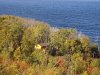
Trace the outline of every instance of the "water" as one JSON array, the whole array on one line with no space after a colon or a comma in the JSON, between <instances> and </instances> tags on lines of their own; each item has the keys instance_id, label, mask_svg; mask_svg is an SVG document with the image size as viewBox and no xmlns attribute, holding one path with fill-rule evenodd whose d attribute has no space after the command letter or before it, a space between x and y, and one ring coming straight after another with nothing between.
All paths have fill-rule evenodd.
<instances>
[{"instance_id":1,"label":"water","mask_svg":"<svg viewBox=\"0 0 100 75\"><path fill-rule=\"evenodd\" d=\"M89 1L91 2L85 1L72 1L62 0L64 1L58 0L60 1L56 0L0 0L0 15L4 14L8 14L15 15L28 18L35 18L35 19L49 23L51 26L58 27L70 27L75 28L89 36L93 39L96 40L96 37L100 37L100 32L99 34L100 30L100 2L96 1L93 2Z\"/></svg>"}]
</instances>

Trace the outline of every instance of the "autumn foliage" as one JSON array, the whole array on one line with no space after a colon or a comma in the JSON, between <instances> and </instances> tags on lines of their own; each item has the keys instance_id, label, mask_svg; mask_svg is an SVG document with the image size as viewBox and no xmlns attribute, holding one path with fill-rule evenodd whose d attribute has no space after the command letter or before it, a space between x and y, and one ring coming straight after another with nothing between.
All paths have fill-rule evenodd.
<instances>
[{"instance_id":1,"label":"autumn foliage","mask_svg":"<svg viewBox=\"0 0 100 75\"><path fill-rule=\"evenodd\" d=\"M9 15L1 15L0 18L0 75L100 75L100 55L98 49L98 45L92 42L90 38L87 36L83 34L79 35L78 31L76 29L68 28L62 28L60 29L52 27L46 23L30 19L27 19L15 16ZM40 49L36 49L35 47L37 44L41 44L45 43L49 46Z\"/></svg>"}]
</instances>

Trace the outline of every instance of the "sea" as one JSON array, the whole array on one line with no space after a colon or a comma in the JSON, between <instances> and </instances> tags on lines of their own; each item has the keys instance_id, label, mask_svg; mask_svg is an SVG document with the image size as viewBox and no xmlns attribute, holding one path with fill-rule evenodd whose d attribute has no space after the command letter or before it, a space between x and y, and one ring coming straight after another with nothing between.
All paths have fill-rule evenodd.
<instances>
[{"instance_id":1,"label":"sea","mask_svg":"<svg viewBox=\"0 0 100 75\"><path fill-rule=\"evenodd\" d=\"M89 36L93 41L98 42L100 43L100 1L90 1L82 0L84 1L78 0L79 1L68 0L70 1L66 0L0 0L0 15L5 15L3 14L11 15L22 16L20 17L30 18L45 22L49 24L53 27L64 28L74 28L78 30L79 32Z\"/></svg>"}]
</instances>

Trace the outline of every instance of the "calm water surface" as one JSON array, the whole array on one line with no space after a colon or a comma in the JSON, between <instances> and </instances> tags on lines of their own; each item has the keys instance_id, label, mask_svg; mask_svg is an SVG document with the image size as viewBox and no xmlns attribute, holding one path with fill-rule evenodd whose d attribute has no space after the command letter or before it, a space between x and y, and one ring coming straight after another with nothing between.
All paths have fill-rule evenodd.
<instances>
[{"instance_id":1,"label":"calm water surface","mask_svg":"<svg viewBox=\"0 0 100 75\"><path fill-rule=\"evenodd\" d=\"M34 18L38 20L46 22L50 24L52 25L50 26L59 27L69 27L76 28L80 31L86 34L87 35L88 35L93 39L95 40L98 35L100 38L100 2L85 2L73 1L69 1L63 0L65 1L58 0L60 1L50 0L0 0L0 15L4 14L8 14L15 15L28 18Z\"/></svg>"}]
</instances>

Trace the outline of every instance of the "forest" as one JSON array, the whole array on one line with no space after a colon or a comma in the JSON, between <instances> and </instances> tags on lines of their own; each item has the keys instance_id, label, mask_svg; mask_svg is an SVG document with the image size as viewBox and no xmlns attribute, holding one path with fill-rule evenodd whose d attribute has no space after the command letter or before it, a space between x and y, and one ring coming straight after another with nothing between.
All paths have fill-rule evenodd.
<instances>
[{"instance_id":1,"label":"forest","mask_svg":"<svg viewBox=\"0 0 100 75\"><path fill-rule=\"evenodd\" d=\"M76 29L70 28L58 28L52 27L48 24L43 22L38 21L34 19L23 18L21 17L9 15L1 15L0 18L0 75L100 75L100 53L98 49L98 44L93 42L92 41L87 35L83 34L79 34L79 33Z\"/></svg>"}]
</instances>

